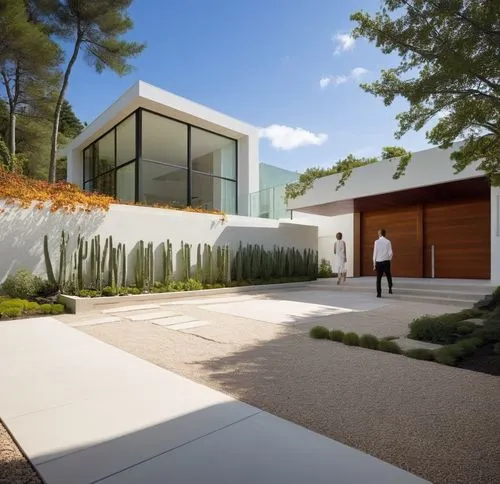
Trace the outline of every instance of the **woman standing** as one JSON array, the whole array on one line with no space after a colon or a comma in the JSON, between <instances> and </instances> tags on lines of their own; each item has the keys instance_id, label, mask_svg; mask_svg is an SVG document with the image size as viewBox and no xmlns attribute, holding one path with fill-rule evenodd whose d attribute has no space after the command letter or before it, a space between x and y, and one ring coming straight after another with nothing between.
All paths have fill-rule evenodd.
<instances>
[{"instance_id":1,"label":"woman standing","mask_svg":"<svg viewBox=\"0 0 500 484\"><path fill-rule=\"evenodd\" d=\"M335 263L334 271L336 271L338 276L337 284L341 284L342 279L344 283L346 280L346 264L347 260L346 251L346 243L342 239L342 233L336 233L336 240L334 245Z\"/></svg>"}]
</instances>

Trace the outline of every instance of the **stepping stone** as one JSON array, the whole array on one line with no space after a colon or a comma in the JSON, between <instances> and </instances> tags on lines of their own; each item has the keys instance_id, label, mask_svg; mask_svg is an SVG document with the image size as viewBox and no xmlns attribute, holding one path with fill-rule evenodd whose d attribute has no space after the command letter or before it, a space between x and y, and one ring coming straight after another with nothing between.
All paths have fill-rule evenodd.
<instances>
[{"instance_id":1,"label":"stepping stone","mask_svg":"<svg viewBox=\"0 0 500 484\"><path fill-rule=\"evenodd\" d=\"M119 322L122 320L118 317L110 316L104 316L106 317L95 318L87 320L69 324L69 326L76 327L90 326L95 325L111 323L115 322Z\"/></svg>"},{"instance_id":2,"label":"stepping stone","mask_svg":"<svg viewBox=\"0 0 500 484\"><path fill-rule=\"evenodd\" d=\"M177 330L181 331L195 328L205 326L211 324L207 321L191 321L193 322L188 322L184 323L171 325L167 326L167 329Z\"/></svg>"},{"instance_id":3,"label":"stepping stone","mask_svg":"<svg viewBox=\"0 0 500 484\"><path fill-rule=\"evenodd\" d=\"M145 304L143 305L137 305L125 306L117 308L109 309L101 311L105 314L109 314L120 313L135 311L151 309L158 309L160 306L156 304Z\"/></svg>"},{"instance_id":4,"label":"stepping stone","mask_svg":"<svg viewBox=\"0 0 500 484\"><path fill-rule=\"evenodd\" d=\"M197 321L196 318L188 316L183 315L185 316L179 315L181 316L168 317L170 318L156 319L152 321L150 321L154 324L161 326L169 326L177 324L192 322Z\"/></svg>"},{"instance_id":5,"label":"stepping stone","mask_svg":"<svg viewBox=\"0 0 500 484\"><path fill-rule=\"evenodd\" d=\"M124 317L129 320L134 321L144 321L160 319L169 318L175 316L179 316L179 314L171 311L167 311L163 311L140 313L129 315L125 315Z\"/></svg>"}]
</instances>

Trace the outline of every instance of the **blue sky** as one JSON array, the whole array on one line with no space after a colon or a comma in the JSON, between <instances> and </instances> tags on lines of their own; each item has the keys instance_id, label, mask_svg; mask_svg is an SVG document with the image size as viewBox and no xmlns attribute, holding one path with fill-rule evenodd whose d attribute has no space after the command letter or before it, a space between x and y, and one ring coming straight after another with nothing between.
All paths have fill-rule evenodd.
<instances>
[{"instance_id":1,"label":"blue sky","mask_svg":"<svg viewBox=\"0 0 500 484\"><path fill-rule=\"evenodd\" d=\"M135 25L127 38L147 42L147 47L142 55L133 61L135 69L133 73L122 78L110 73L97 74L80 58L70 81L68 97L80 119L90 122L136 81L140 79L264 129L260 145L260 160L296 172L311 166L329 166L351 152L359 156L376 156L384 145L400 145L414 151L427 147L424 132L410 134L397 141L393 136L396 126L395 115L405 107L401 102L389 108L359 87L359 82L377 79L380 69L397 64L397 59L382 55L375 47L363 40L354 41L347 35L353 26L349 19L350 12L362 9L374 12L380 4L378 0L180 0L135 0L129 11Z\"/></svg>"}]
</instances>

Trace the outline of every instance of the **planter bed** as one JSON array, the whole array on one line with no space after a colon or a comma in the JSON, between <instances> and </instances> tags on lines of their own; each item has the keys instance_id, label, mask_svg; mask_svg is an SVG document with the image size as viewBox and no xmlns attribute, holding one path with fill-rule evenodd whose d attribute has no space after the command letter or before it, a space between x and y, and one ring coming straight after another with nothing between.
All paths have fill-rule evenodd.
<instances>
[{"instance_id":1,"label":"planter bed","mask_svg":"<svg viewBox=\"0 0 500 484\"><path fill-rule=\"evenodd\" d=\"M298 282L288 282L264 284L257 284L242 286L226 287L214 289L205 289L189 291L166 292L158 293L148 293L135 295L93 297L82 297L66 295L59 296L59 302L65 305L67 310L74 314L79 314L85 312L117 306L125 302L132 305L136 303L153 302L165 301L191 297L209 296L220 294L243 293L271 290L281 290L298 287L304 287L308 281L302 281Z\"/></svg>"}]
</instances>

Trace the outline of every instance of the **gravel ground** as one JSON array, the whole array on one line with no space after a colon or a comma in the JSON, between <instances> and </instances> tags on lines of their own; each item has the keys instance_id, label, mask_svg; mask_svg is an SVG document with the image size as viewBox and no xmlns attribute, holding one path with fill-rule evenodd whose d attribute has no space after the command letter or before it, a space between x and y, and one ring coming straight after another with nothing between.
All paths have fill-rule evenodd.
<instances>
[{"instance_id":1,"label":"gravel ground","mask_svg":"<svg viewBox=\"0 0 500 484\"><path fill-rule=\"evenodd\" d=\"M22 454L17 446L13 441L4 426L0 423L0 484L42 484L42 482L29 463Z\"/></svg>"},{"instance_id":2,"label":"gravel ground","mask_svg":"<svg viewBox=\"0 0 500 484\"><path fill-rule=\"evenodd\" d=\"M170 370L230 394L239 399L368 453L425 478L435 483L476 484L500 482L500 423L497 415L500 404L500 378L365 349L348 347L333 342L312 340L307 335L308 327L318 323L344 330L367 331L382 336L405 334L409 319L419 314L446 311L443 306L431 308L415 304L401 303L366 313L346 314L320 319L294 327L279 326L231 316L211 313L192 306L176 307L184 313L211 321L210 325L198 328L190 334L170 330L144 322L125 322L83 327L78 329Z\"/></svg>"}]
</instances>

